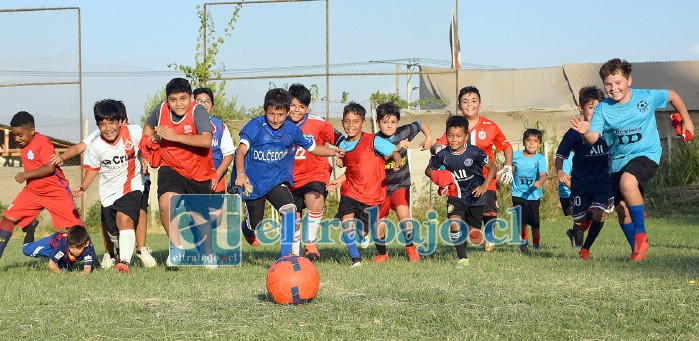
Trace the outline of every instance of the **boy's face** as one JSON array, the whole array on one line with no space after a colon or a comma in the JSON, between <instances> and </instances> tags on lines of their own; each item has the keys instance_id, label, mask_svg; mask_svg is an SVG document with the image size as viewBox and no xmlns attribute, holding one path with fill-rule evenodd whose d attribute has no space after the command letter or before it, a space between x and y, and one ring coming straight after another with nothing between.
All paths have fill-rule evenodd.
<instances>
[{"instance_id":1,"label":"boy's face","mask_svg":"<svg viewBox=\"0 0 699 341\"><path fill-rule=\"evenodd\" d=\"M387 136L391 137L395 135L398 125L398 118L394 115L388 115L378 121L379 128L381 132Z\"/></svg>"},{"instance_id":2,"label":"boy's face","mask_svg":"<svg viewBox=\"0 0 699 341\"><path fill-rule=\"evenodd\" d=\"M469 118L478 117L481 101L476 93L465 93L461 98L459 106L463 116L468 119Z\"/></svg>"},{"instance_id":3,"label":"boy's face","mask_svg":"<svg viewBox=\"0 0 699 341\"><path fill-rule=\"evenodd\" d=\"M118 120L114 119L104 119L98 123L98 128L103 139L109 142L113 142L117 138L119 137L120 131L120 124Z\"/></svg>"},{"instance_id":4,"label":"boy's face","mask_svg":"<svg viewBox=\"0 0 699 341\"><path fill-rule=\"evenodd\" d=\"M11 127L11 131L14 137L15 142L22 148L26 146L32 139L35 133L35 128L31 127L25 125L20 127Z\"/></svg>"},{"instance_id":5,"label":"boy's face","mask_svg":"<svg viewBox=\"0 0 699 341\"><path fill-rule=\"evenodd\" d=\"M83 253L87 245L85 244L81 246L70 245L68 249L69 249L70 255L77 258L78 257Z\"/></svg>"},{"instance_id":6,"label":"boy's face","mask_svg":"<svg viewBox=\"0 0 699 341\"><path fill-rule=\"evenodd\" d=\"M288 113L286 109L282 107L276 108L269 106L266 110L265 114L267 122L270 127L275 130L280 129L286 119Z\"/></svg>"},{"instance_id":7,"label":"boy's face","mask_svg":"<svg viewBox=\"0 0 699 341\"><path fill-rule=\"evenodd\" d=\"M630 88L632 81L631 76L626 77L620 72L607 76L603 81L604 85L605 93L616 102L621 104L625 103L629 101L631 95Z\"/></svg>"},{"instance_id":8,"label":"boy's face","mask_svg":"<svg viewBox=\"0 0 699 341\"><path fill-rule=\"evenodd\" d=\"M595 99L590 101L589 101L585 104L583 106L579 106L580 114L584 117L586 121L590 121L593 115L594 109L599 103L599 101Z\"/></svg>"},{"instance_id":9,"label":"boy's face","mask_svg":"<svg viewBox=\"0 0 699 341\"><path fill-rule=\"evenodd\" d=\"M201 93L195 96L195 100L199 103L204 106L208 113L210 114L213 107L213 103L210 97L205 93Z\"/></svg>"},{"instance_id":10,"label":"boy's face","mask_svg":"<svg viewBox=\"0 0 699 341\"><path fill-rule=\"evenodd\" d=\"M308 107L297 99L293 98L291 102L290 109L288 116L290 120L294 123L298 123L302 121L308 111Z\"/></svg>"},{"instance_id":11,"label":"boy's face","mask_svg":"<svg viewBox=\"0 0 699 341\"><path fill-rule=\"evenodd\" d=\"M468 134L465 131L464 127L450 127L447 131L447 140L451 149L455 152L459 152L463 150L465 146L467 139Z\"/></svg>"},{"instance_id":12,"label":"boy's face","mask_svg":"<svg viewBox=\"0 0 699 341\"><path fill-rule=\"evenodd\" d=\"M188 111L192 105L192 95L185 92L180 93L176 93L170 94L167 98L167 102L170 107L171 111L175 113L178 116L184 116Z\"/></svg>"},{"instance_id":13,"label":"boy's face","mask_svg":"<svg viewBox=\"0 0 699 341\"><path fill-rule=\"evenodd\" d=\"M342 123L344 130L347 135L347 138L351 140L361 134L363 130L363 127L365 123L365 119L361 118L361 116L353 112L348 112L343 118Z\"/></svg>"},{"instance_id":14,"label":"boy's face","mask_svg":"<svg viewBox=\"0 0 699 341\"><path fill-rule=\"evenodd\" d=\"M529 135L524 141L524 145L526 153L532 155L536 153L539 148L541 144L541 142L538 137L534 135Z\"/></svg>"}]
</instances>

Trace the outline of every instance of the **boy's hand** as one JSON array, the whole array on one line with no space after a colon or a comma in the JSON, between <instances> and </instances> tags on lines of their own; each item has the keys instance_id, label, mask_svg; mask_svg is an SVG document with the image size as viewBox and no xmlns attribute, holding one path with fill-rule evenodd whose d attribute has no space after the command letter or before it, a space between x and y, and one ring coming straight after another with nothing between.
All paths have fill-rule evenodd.
<instances>
[{"instance_id":1,"label":"boy's hand","mask_svg":"<svg viewBox=\"0 0 699 341\"><path fill-rule=\"evenodd\" d=\"M72 190L72 194L74 199L78 199L79 198L85 193L85 189L83 189L82 185Z\"/></svg>"},{"instance_id":2,"label":"boy's hand","mask_svg":"<svg viewBox=\"0 0 699 341\"><path fill-rule=\"evenodd\" d=\"M59 166L59 167L63 165L65 161L57 152L56 154L52 155L50 159L49 163L55 166Z\"/></svg>"},{"instance_id":3,"label":"boy's hand","mask_svg":"<svg viewBox=\"0 0 699 341\"><path fill-rule=\"evenodd\" d=\"M166 126L156 126L155 129L156 133L163 139L171 141L175 141L177 137L177 133L173 128Z\"/></svg>"},{"instance_id":4,"label":"boy's hand","mask_svg":"<svg viewBox=\"0 0 699 341\"><path fill-rule=\"evenodd\" d=\"M560 170L557 172L559 181L565 185L570 188L570 176L563 171L564 170Z\"/></svg>"},{"instance_id":5,"label":"boy's hand","mask_svg":"<svg viewBox=\"0 0 699 341\"><path fill-rule=\"evenodd\" d=\"M25 172L19 172L15 177L16 182L20 183L20 184L25 182L26 178L25 176Z\"/></svg>"},{"instance_id":6,"label":"boy's hand","mask_svg":"<svg viewBox=\"0 0 699 341\"><path fill-rule=\"evenodd\" d=\"M538 180L534 182L533 185L536 189L540 189L542 184L541 184L540 180Z\"/></svg>"},{"instance_id":7,"label":"boy's hand","mask_svg":"<svg viewBox=\"0 0 699 341\"><path fill-rule=\"evenodd\" d=\"M500 179L503 184L509 184L511 183L513 179L512 166L508 165L504 165L502 169L496 173L496 178L499 174L500 178Z\"/></svg>"},{"instance_id":8,"label":"boy's hand","mask_svg":"<svg viewBox=\"0 0 699 341\"><path fill-rule=\"evenodd\" d=\"M334 157L339 158L340 158L344 157L345 153L345 151L343 149L339 148L332 148L335 150L335 154Z\"/></svg>"},{"instance_id":9,"label":"boy's hand","mask_svg":"<svg viewBox=\"0 0 699 341\"><path fill-rule=\"evenodd\" d=\"M410 143L411 142L406 139L402 140L401 139L397 145L397 149L395 150L405 149L409 149Z\"/></svg>"},{"instance_id":10,"label":"boy's hand","mask_svg":"<svg viewBox=\"0 0 699 341\"><path fill-rule=\"evenodd\" d=\"M427 138L420 144L422 152L423 151L426 150L428 150L432 147L433 143L432 138L427 139Z\"/></svg>"},{"instance_id":11,"label":"boy's hand","mask_svg":"<svg viewBox=\"0 0 699 341\"><path fill-rule=\"evenodd\" d=\"M571 120L571 128L583 135L587 133L590 129L590 123L580 116L574 116Z\"/></svg>"},{"instance_id":12,"label":"boy's hand","mask_svg":"<svg viewBox=\"0 0 699 341\"><path fill-rule=\"evenodd\" d=\"M346 167L344 165L344 159L341 157L335 157L335 165L340 168Z\"/></svg>"},{"instance_id":13,"label":"boy's hand","mask_svg":"<svg viewBox=\"0 0 699 341\"><path fill-rule=\"evenodd\" d=\"M480 186L479 186L471 192L476 197L480 197L485 193L487 192L488 188L488 184L484 184Z\"/></svg>"},{"instance_id":14,"label":"boy's hand","mask_svg":"<svg viewBox=\"0 0 699 341\"><path fill-rule=\"evenodd\" d=\"M397 159L399 160L394 160L394 165L393 170L396 171L400 170L403 164L402 163L402 158Z\"/></svg>"},{"instance_id":15,"label":"boy's hand","mask_svg":"<svg viewBox=\"0 0 699 341\"><path fill-rule=\"evenodd\" d=\"M331 180L326 186L326 190L329 192L333 191L340 187L344 181L343 182L343 178L337 178L339 179Z\"/></svg>"}]
</instances>

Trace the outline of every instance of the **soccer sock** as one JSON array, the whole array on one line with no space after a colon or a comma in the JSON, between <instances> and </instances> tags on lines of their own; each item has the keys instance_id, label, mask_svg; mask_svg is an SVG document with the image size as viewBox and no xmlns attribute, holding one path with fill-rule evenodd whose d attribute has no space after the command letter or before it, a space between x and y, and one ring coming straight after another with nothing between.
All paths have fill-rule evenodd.
<instances>
[{"instance_id":1,"label":"soccer sock","mask_svg":"<svg viewBox=\"0 0 699 341\"><path fill-rule=\"evenodd\" d=\"M2 257L3 252L13 233L14 227L14 223L11 221L3 217L0 223L0 257Z\"/></svg>"},{"instance_id":2,"label":"soccer sock","mask_svg":"<svg viewBox=\"0 0 699 341\"><path fill-rule=\"evenodd\" d=\"M377 237L375 241L375 245L378 253L380 255L384 255L388 252L387 251L385 243L385 238L381 238Z\"/></svg>"},{"instance_id":3,"label":"soccer sock","mask_svg":"<svg viewBox=\"0 0 699 341\"><path fill-rule=\"evenodd\" d=\"M281 208L280 211L282 218L281 251L280 258L291 254L292 250L292 245L294 240L296 229L296 209L285 209Z\"/></svg>"},{"instance_id":4,"label":"soccer sock","mask_svg":"<svg viewBox=\"0 0 699 341\"><path fill-rule=\"evenodd\" d=\"M584 248L589 250L597 237L599 234L604 224L604 222L596 221L593 220L590 226L587 237L584 244L583 243L583 248Z\"/></svg>"},{"instance_id":5,"label":"soccer sock","mask_svg":"<svg viewBox=\"0 0 699 341\"><path fill-rule=\"evenodd\" d=\"M484 232L485 240L488 242L493 242L494 238L493 226L492 224L488 224L488 222L497 218L496 216L483 216Z\"/></svg>"},{"instance_id":6,"label":"soccer sock","mask_svg":"<svg viewBox=\"0 0 699 341\"><path fill-rule=\"evenodd\" d=\"M642 203L641 205L631 206L632 205L627 206L632 222L634 226L634 233L637 234L642 233L646 233L644 222L644 206Z\"/></svg>"},{"instance_id":7,"label":"soccer sock","mask_svg":"<svg viewBox=\"0 0 699 341\"><path fill-rule=\"evenodd\" d=\"M195 245L198 252L203 255L204 254L204 250L201 241L201 236L200 236L197 228L191 228L190 231L192 234L193 238L193 242Z\"/></svg>"},{"instance_id":8,"label":"soccer sock","mask_svg":"<svg viewBox=\"0 0 699 341\"><path fill-rule=\"evenodd\" d=\"M128 230L123 230L119 231L119 256L121 261L125 261L129 264L133 255L135 244L135 230L130 229Z\"/></svg>"},{"instance_id":9,"label":"soccer sock","mask_svg":"<svg viewBox=\"0 0 699 341\"><path fill-rule=\"evenodd\" d=\"M529 233L528 228L525 224L524 226L522 226L521 234L522 238L524 244L528 243L528 239Z\"/></svg>"},{"instance_id":10,"label":"soccer sock","mask_svg":"<svg viewBox=\"0 0 699 341\"><path fill-rule=\"evenodd\" d=\"M580 223L575 222L573 226L574 242L576 247L580 247L583 243L584 235L584 231Z\"/></svg>"},{"instance_id":11,"label":"soccer sock","mask_svg":"<svg viewBox=\"0 0 699 341\"><path fill-rule=\"evenodd\" d=\"M458 232L450 232L450 236L452 243L453 243L456 250L458 259L468 258L466 247L465 239L461 237L463 236L462 235L461 231L456 231Z\"/></svg>"},{"instance_id":12,"label":"soccer sock","mask_svg":"<svg viewBox=\"0 0 699 341\"><path fill-rule=\"evenodd\" d=\"M249 221L245 220L241 223L241 230L244 236L253 236L255 235L255 231L248 226L248 222Z\"/></svg>"},{"instance_id":13,"label":"soccer sock","mask_svg":"<svg viewBox=\"0 0 699 341\"><path fill-rule=\"evenodd\" d=\"M356 244L355 237L356 233L352 229L347 226L343 226L350 223L346 222L343 225L342 237L343 241L347 246L348 250L353 261L361 258L358 250Z\"/></svg>"},{"instance_id":14,"label":"soccer sock","mask_svg":"<svg viewBox=\"0 0 699 341\"><path fill-rule=\"evenodd\" d=\"M205 222L190 229L195 237L194 241L197 245L197 249L201 255L209 255L213 254L212 244L212 230L210 222Z\"/></svg>"},{"instance_id":15,"label":"soccer sock","mask_svg":"<svg viewBox=\"0 0 699 341\"><path fill-rule=\"evenodd\" d=\"M291 249L291 253L296 256L299 256L300 252L300 250L301 230L296 230L294 234L292 247Z\"/></svg>"},{"instance_id":16,"label":"soccer sock","mask_svg":"<svg viewBox=\"0 0 699 341\"><path fill-rule=\"evenodd\" d=\"M539 246L540 244L540 228L532 228L532 232L533 242L534 246Z\"/></svg>"},{"instance_id":17,"label":"soccer sock","mask_svg":"<svg viewBox=\"0 0 699 341\"><path fill-rule=\"evenodd\" d=\"M405 246L408 247L413 246L413 230L411 229L409 230L407 229L402 231L405 238Z\"/></svg>"},{"instance_id":18,"label":"soccer sock","mask_svg":"<svg viewBox=\"0 0 699 341\"><path fill-rule=\"evenodd\" d=\"M629 223L627 224L620 224L622 230L632 250L634 249L634 227L633 223Z\"/></svg>"},{"instance_id":19,"label":"soccer sock","mask_svg":"<svg viewBox=\"0 0 699 341\"><path fill-rule=\"evenodd\" d=\"M323 214L322 210L318 212L307 211L307 217L308 223L306 240L303 242L308 243L314 243L316 240L319 227Z\"/></svg>"},{"instance_id":20,"label":"soccer sock","mask_svg":"<svg viewBox=\"0 0 699 341\"><path fill-rule=\"evenodd\" d=\"M35 219L29 224L24 228L22 229L25 234L23 244L26 244L31 243L35 241L35 229L39 222Z\"/></svg>"}]
</instances>

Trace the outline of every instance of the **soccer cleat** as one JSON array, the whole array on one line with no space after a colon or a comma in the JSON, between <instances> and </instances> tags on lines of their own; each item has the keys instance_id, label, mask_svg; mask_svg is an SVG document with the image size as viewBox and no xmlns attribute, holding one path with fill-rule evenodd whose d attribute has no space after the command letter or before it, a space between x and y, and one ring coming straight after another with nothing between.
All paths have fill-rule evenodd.
<instances>
[{"instance_id":1,"label":"soccer cleat","mask_svg":"<svg viewBox=\"0 0 699 341\"><path fill-rule=\"evenodd\" d=\"M115 259L112 258L109 253L105 253L101 262L101 268L104 269L108 269L114 267L116 262L115 263Z\"/></svg>"},{"instance_id":2,"label":"soccer cleat","mask_svg":"<svg viewBox=\"0 0 699 341\"><path fill-rule=\"evenodd\" d=\"M646 233L637 233L635 235L634 246L634 250L631 255L631 261L640 261L645 260L648 248L648 239Z\"/></svg>"},{"instance_id":3,"label":"soccer cleat","mask_svg":"<svg viewBox=\"0 0 699 341\"><path fill-rule=\"evenodd\" d=\"M416 263L420 262L420 256L417 251L415 245L410 245L412 246L406 246L406 255L408 259L408 261L412 263Z\"/></svg>"},{"instance_id":4,"label":"soccer cleat","mask_svg":"<svg viewBox=\"0 0 699 341\"><path fill-rule=\"evenodd\" d=\"M206 269L211 270L216 270L218 266L216 256L213 254L208 254L210 255L205 255L201 256L202 264Z\"/></svg>"},{"instance_id":5,"label":"soccer cleat","mask_svg":"<svg viewBox=\"0 0 699 341\"><path fill-rule=\"evenodd\" d=\"M308 244L304 244L305 253L307 258L311 261L314 262L320 260L320 254L315 244L316 243L306 243Z\"/></svg>"},{"instance_id":6,"label":"soccer cleat","mask_svg":"<svg viewBox=\"0 0 699 341\"><path fill-rule=\"evenodd\" d=\"M359 243L356 244L365 250L370 244L370 241L369 234L363 236Z\"/></svg>"},{"instance_id":7,"label":"soccer cleat","mask_svg":"<svg viewBox=\"0 0 699 341\"><path fill-rule=\"evenodd\" d=\"M533 250L535 251L539 251L541 248L542 247L538 244L534 244L533 246Z\"/></svg>"},{"instance_id":8,"label":"soccer cleat","mask_svg":"<svg viewBox=\"0 0 699 341\"><path fill-rule=\"evenodd\" d=\"M382 255L380 254L374 257L373 258L373 262L378 264L380 263L384 263L388 262L389 257L388 254L384 254Z\"/></svg>"},{"instance_id":9,"label":"soccer cleat","mask_svg":"<svg viewBox=\"0 0 699 341\"><path fill-rule=\"evenodd\" d=\"M585 248L581 248L579 252L579 258L586 261L589 260L590 256L590 252L589 250Z\"/></svg>"},{"instance_id":10,"label":"soccer cleat","mask_svg":"<svg viewBox=\"0 0 699 341\"><path fill-rule=\"evenodd\" d=\"M467 269L469 266L469 259L467 258L461 258L463 259L459 259L459 260L455 266L456 269Z\"/></svg>"},{"instance_id":11,"label":"soccer cleat","mask_svg":"<svg viewBox=\"0 0 699 341\"><path fill-rule=\"evenodd\" d=\"M149 248L144 246L139 250L135 253L140 260L144 268L153 268L157 266L157 262L153 256L151 255L150 250Z\"/></svg>"},{"instance_id":12,"label":"soccer cleat","mask_svg":"<svg viewBox=\"0 0 699 341\"><path fill-rule=\"evenodd\" d=\"M528 242L524 241L526 242L523 242L520 246L520 251L523 253L529 252L528 243Z\"/></svg>"},{"instance_id":13,"label":"soccer cleat","mask_svg":"<svg viewBox=\"0 0 699 341\"><path fill-rule=\"evenodd\" d=\"M251 245L251 246L256 247L259 245L259 242L254 234L249 236L244 236L246 241Z\"/></svg>"},{"instance_id":14,"label":"soccer cleat","mask_svg":"<svg viewBox=\"0 0 699 341\"><path fill-rule=\"evenodd\" d=\"M128 262L124 261L119 261L121 262L117 263L115 267L117 272L122 273L129 273L130 271L130 267Z\"/></svg>"},{"instance_id":15,"label":"soccer cleat","mask_svg":"<svg viewBox=\"0 0 699 341\"><path fill-rule=\"evenodd\" d=\"M486 241L484 244L484 251L486 252L490 252L494 251L495 247L495 243L490 242Z\"/></svg>"},{"instance_id":16,"label":"soccer cleat","mask_svg":"<svg viewBox=\"0 0 699 341\"><path fill-rule=\"evenodd\" d=\"M361 267L361 261L353 261L353 262L350 266L350 268L359 267Z\"/></svg>"},{"instance_id":17,"label":"soccer cleat","mask_svg":"<svg viewBox=\"0 0 699 341\"><path fill-rule=\"evenodd\" d=\"M570 240L571 244L572 247L576 247L574 235L574 233L572 229L568 229L566 232L566 234Z\"/></svg>"}]
</instances>

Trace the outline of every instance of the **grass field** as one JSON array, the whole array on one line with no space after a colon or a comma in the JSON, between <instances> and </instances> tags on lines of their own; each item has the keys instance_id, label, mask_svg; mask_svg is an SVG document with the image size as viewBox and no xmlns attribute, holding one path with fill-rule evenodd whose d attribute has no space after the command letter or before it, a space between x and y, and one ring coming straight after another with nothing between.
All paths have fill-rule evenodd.
<instances>
[{"instance_id":1,"label":"grass field","mask_svg":"<svg viewBox=\"0 0 699 341\"><path fill-rule=\"evenodd\" d=\"M568 222L544 222L542 229L542 250L522 255L515 246L502 247L488 254L474 247L469 248L471 267L465 271L453 269L455 251L444 244L418 264L406 263L401 247L389 248L391 262L375 266L369 259L376 253L373 247L363 250L364 267L351 269L344 245L321 249L323 260L317 264L321 277L320 291L316 301L304 306L279 306L266 297L265 278L267 269L278 255L278 247L243 248L244 266L220 268L214 271L192 267L166 272L163 266L145 270L136 265L130 274L119 274L113 270L101 270L87 276L74 274L56 275L49 272L45 262L22 256L20 250L22 232L16 233L0 262L0 289L2 293L0 333L3 339L62 339L77 338L100 339L234 339L524 339L699 339L699 285L690 284L691 280L699 280L699 231L696 217L668 217L648 220L651 249L647 260L639 263L629 262L630 251L616 222L610 220L592 249L592 261L581 262L564 234ZM149 242L160 262L166 257L166 237L158 232L149 235ZM95 237L99 253L102 245Z\"/></svg>"}]
</instances>

